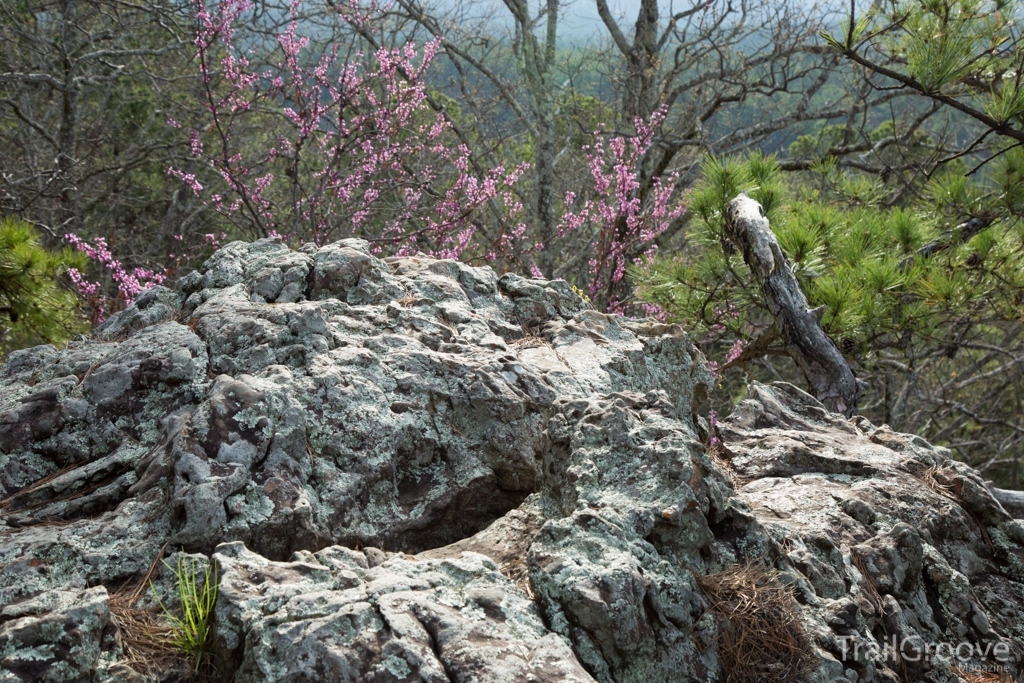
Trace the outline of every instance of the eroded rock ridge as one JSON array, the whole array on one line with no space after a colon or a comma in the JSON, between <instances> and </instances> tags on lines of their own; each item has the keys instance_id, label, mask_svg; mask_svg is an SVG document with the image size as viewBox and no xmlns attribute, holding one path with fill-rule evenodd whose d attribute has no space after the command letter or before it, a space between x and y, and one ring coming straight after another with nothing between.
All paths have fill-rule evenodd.
<instances>
[{"instance_id":1,"label":"eroded rock ridge","mask_svg":"<svg viewBox=\"0 0 1024 683\"><path fill-rule=\"evenodd\" d=\"M992 647L1005 647L1007 671L1019 671L1024 633L1024 527L994 500L976 473L920 439L826 412L816 400L789 385L753 385L714 443L695 411L714 381L707 363L680 327L598 314L564 282L530 279L427 257L380 259L359 239L293 251L275 240L229 244L172 290L156 287L85 339L60 350L46 346L12 353L0 370L0 680L148 680L160 675L132 660L122 596L153 568L157 591L174 608L174 573L154 560L184 553L204 567L215 567L219 590L211 640L219 675L238 681L725 681L718 643L723 623L697 582L739 564L761 562L793 588L811 663L799 677L820 681L961 680L949 660L876 661L866 647L895 635L916 646L943 641L989 647L972 664L992 664Z\"/></svg>"}]
</instances>

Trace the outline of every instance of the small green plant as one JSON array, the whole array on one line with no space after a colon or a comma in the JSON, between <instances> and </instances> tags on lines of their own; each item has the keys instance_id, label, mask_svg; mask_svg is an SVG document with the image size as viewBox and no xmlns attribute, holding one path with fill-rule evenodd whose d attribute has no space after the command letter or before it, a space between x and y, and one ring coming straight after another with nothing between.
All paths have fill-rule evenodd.
<instances>
[{"instance_id":1,"label":"small green plant","mask_svg":"<svg viewBox=\"0 0 1024 683\"><path fill-rule=\"evenodd\" d=\"M158 604L171 624L172 634L168 641L181 650L190 658L195 658L195 668L198 672L202 664L209 634L210 622L217 596L217 579L215 566L206 571L201 588L198 579L198 561L193 560L190 567L183 553L178 556L177 567L173 568L164 561L165 566L174 573L177 582L181 607L181 617L174 615L165 605L157 593L151 580L150 587Z\"/></svg>"},{"instance_id":2,"label":"small green plant","mask_svg":"<svg viewBox=\"0 0 1024 683\"><path fill-rule=\"evenodd\" d=\"M590 297L584 290L580 288L575 285L570 285L574 293L581 297L586 303L591 303Z\"/></svg>"}]
</instances>

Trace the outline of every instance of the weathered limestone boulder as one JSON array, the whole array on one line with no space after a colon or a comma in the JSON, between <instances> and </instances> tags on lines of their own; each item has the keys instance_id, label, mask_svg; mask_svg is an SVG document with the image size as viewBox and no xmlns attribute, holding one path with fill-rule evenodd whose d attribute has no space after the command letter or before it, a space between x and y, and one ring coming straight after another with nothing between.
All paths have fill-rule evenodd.
<instances>
[{"instance_id":1,"label":"weathered limestone boulder","mask_svg":"<svg viewBox=\"0 0 1024 683\"><path fill-rule=\"evenodd\" d=\"M171 290L155 287L85 340L12 353L0 374L0 681L154 680L161 669L140 665L129 607L161 618L147 583L172 611L178 609L172 554L186 552L219 585L208 658L225 681L724 681L733 663L721 654L720 638L734 628L700 586L737 564L760 563L792 590L807 653L799 677L814 681L959 680L951 659L893 663L872 659L868 647L896 634L920 649L939 640L990 648L960 665L993 663L993 646L1006 647L1006 670L1018 671L1021 660L1024 528L994 500L977 474L919 439L828 413L814 399L787 385L751 386L747 399L713 436L695 412L713 382L708 365L679 327L598 314L568 286L429 258L377 259L359 239L294 252L275 240L229 244Z\"/></svg>"}]
</instances>

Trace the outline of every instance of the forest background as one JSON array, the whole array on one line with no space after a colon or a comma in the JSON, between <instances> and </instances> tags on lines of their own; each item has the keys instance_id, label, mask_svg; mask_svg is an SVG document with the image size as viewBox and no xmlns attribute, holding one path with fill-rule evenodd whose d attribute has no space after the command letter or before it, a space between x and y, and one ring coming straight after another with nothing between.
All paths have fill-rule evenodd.
<instances>
[{"instance_id":1,"label":"forest background","mask_svg":"<svg viewBox=\"0 0 1024 683\"><path fill-rule=\"evenodd\" d=\"M1021 488L1024 439L1024 268L1024 75L1019 5L1001 0L808 1L702 0L693 3L635 0L622 7L603 0L390 0L381 4L327 0L0 0L0 326L4 353L41 342L63 343L128 304L146 287L183 276L226 240L277 237L296 247L357 235L382 255L425 253L540 277L567 279L600 310L682 324L712 362L719 383L708 404L712 424L741 398L748 378L813 384L765 282L728 220L728 202L744 191L760 202L791 271L837 357L857 376L856 392L838 408L945 445L1003 487Z\"/></svg>"}]
</instances>

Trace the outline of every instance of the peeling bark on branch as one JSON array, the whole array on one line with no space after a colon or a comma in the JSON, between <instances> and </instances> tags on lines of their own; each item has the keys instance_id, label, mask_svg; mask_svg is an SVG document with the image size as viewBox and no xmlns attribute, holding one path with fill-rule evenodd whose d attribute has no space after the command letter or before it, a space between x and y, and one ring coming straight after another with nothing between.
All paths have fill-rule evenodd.
<instances>
[{"instance_id":1,"label":"peeling bark on branch","mask_svg":"<svg viewBox=\"0 0 1024 683\"><path fill-rule=\"evenodd\" d=\"M727 207L726 236L742 250L745 261L763 288L769 308L781 326L789 354L802 370L814 395L830 410L852 416L856 410L860 392L855 376L833 341L824 331L815 312L809 308L807 300L782 251L760 204L743 193L731 201Z\"/></svg>"}]
</instances>

